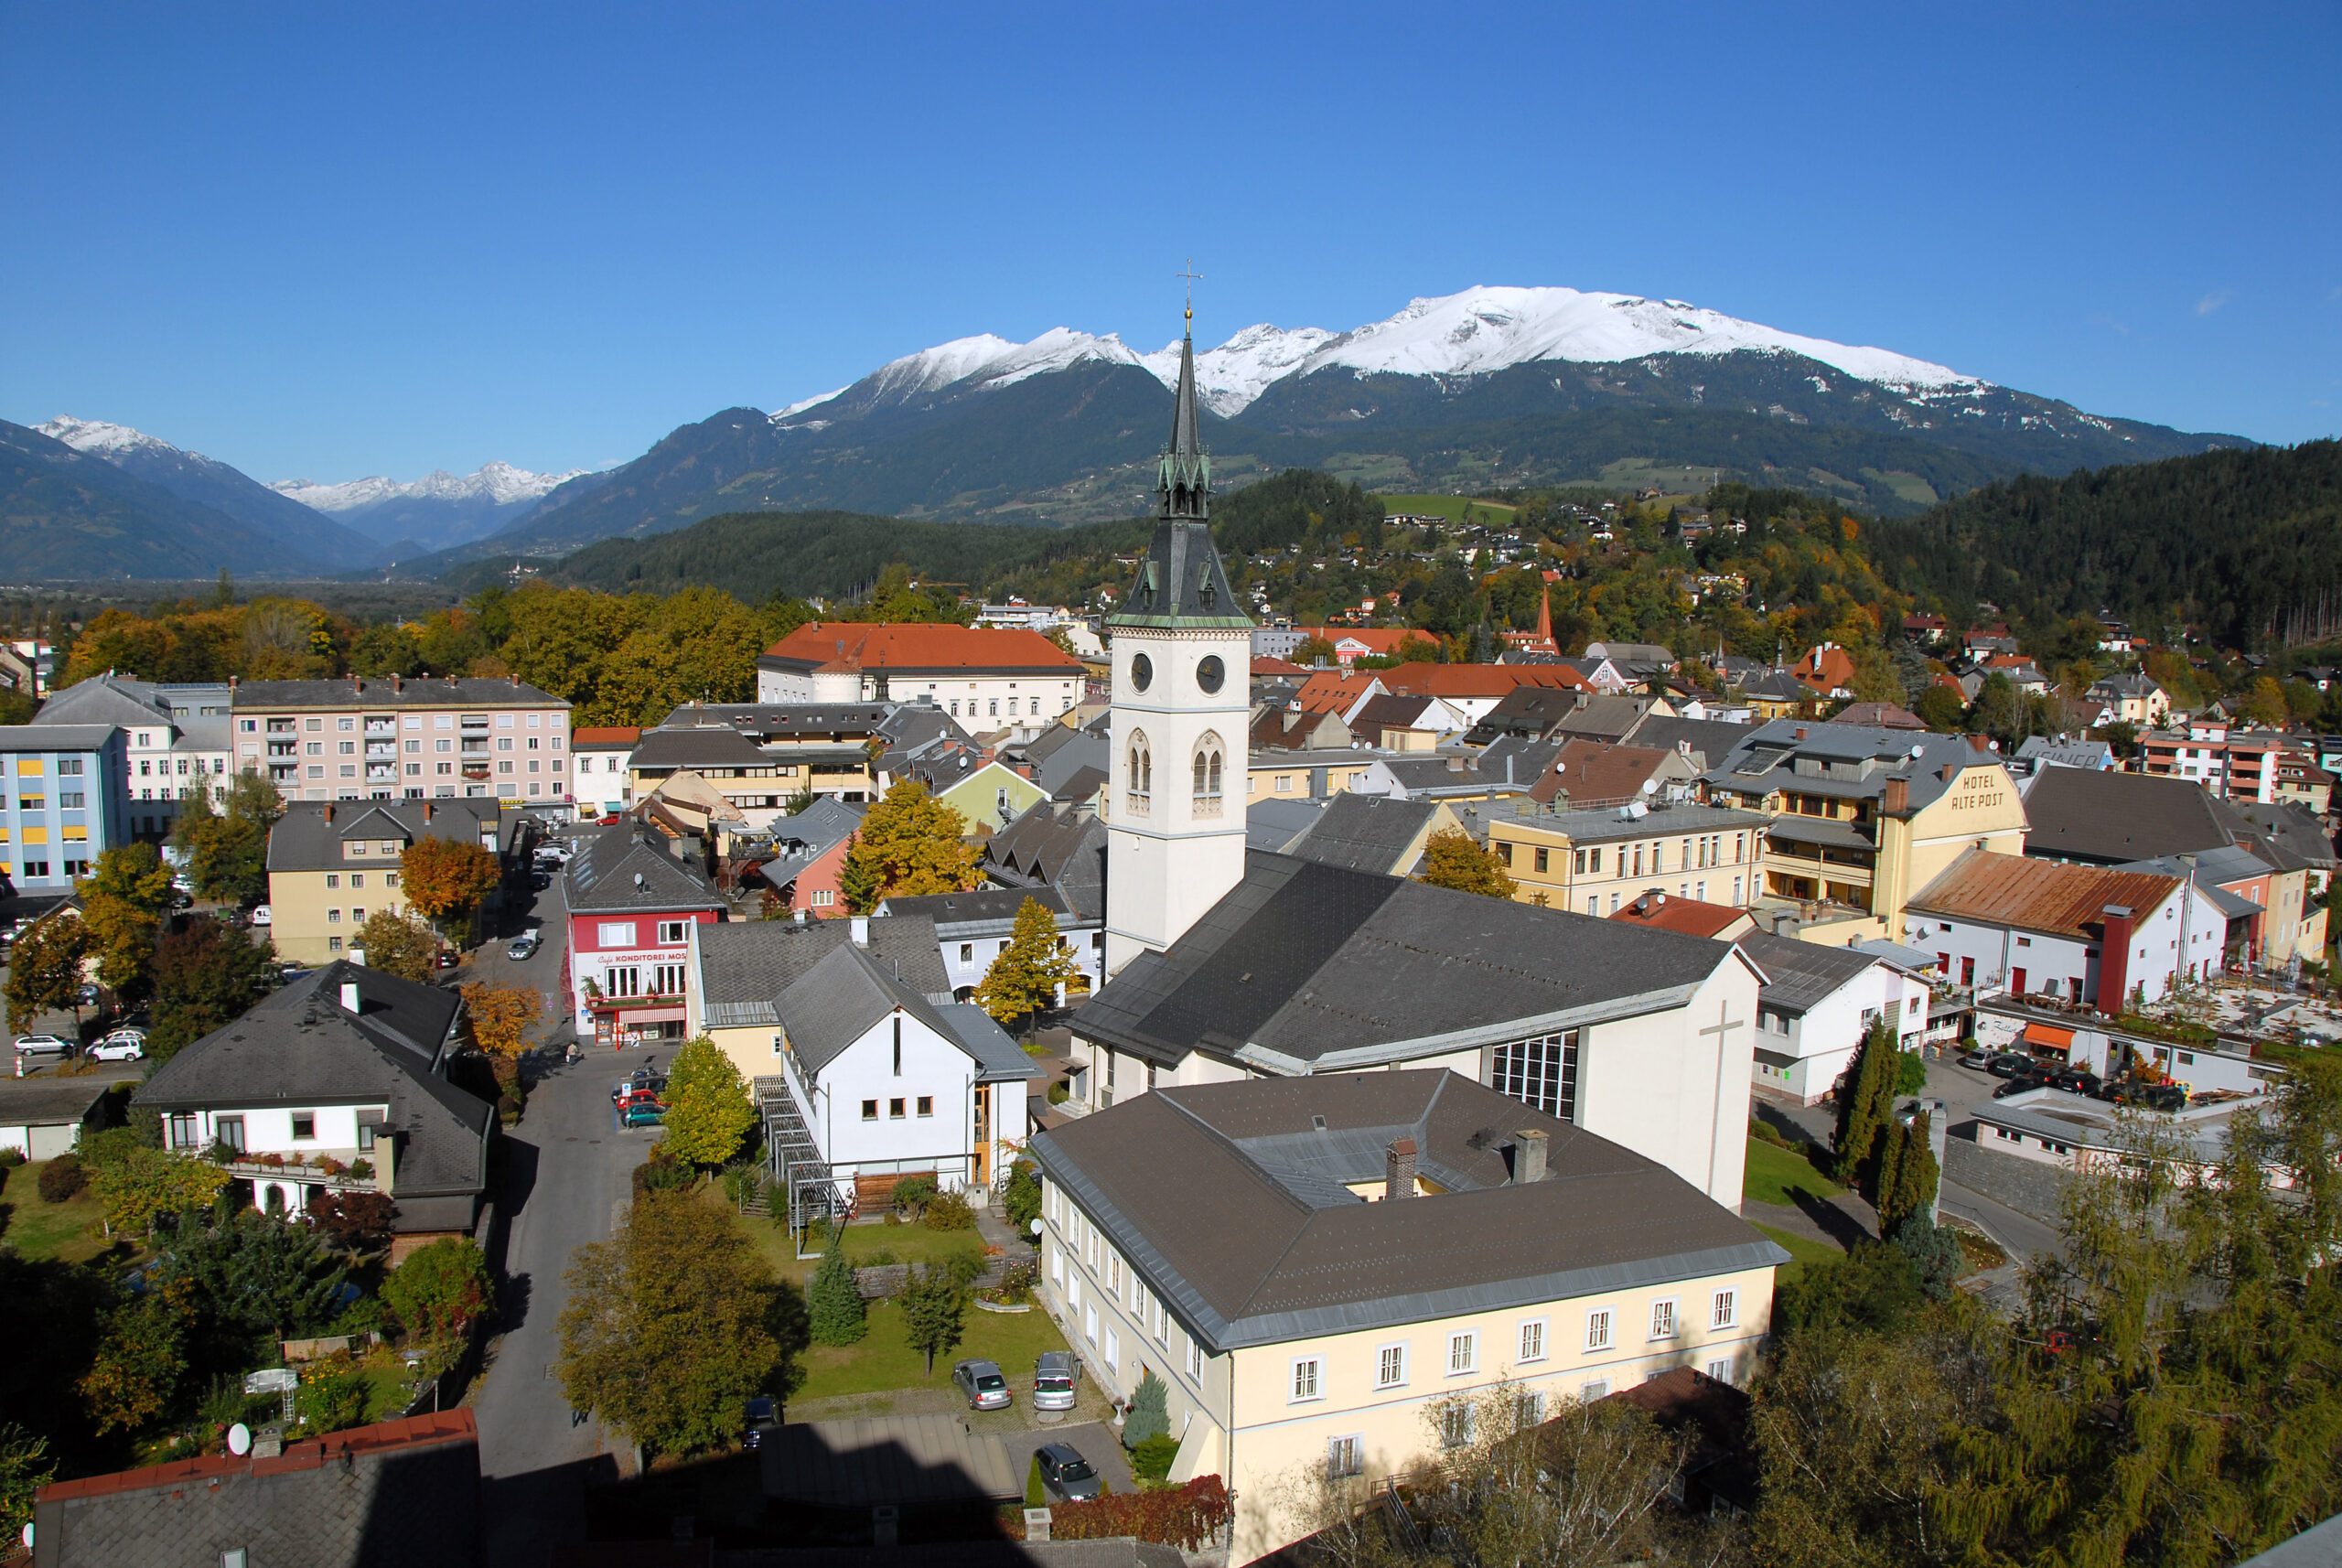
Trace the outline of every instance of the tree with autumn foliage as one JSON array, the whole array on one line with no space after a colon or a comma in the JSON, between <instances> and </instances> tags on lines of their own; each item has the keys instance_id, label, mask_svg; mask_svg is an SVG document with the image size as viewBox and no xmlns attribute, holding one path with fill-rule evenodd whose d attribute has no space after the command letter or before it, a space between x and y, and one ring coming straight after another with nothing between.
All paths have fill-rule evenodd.
<instances>
[{"instance_id":1,"label":"tree with autumn foliage","mask_svg":"<svg viewBox=\"0 0 2342 1568\"><path fill-rule=\"evenodd\" d=\"M72 1007L79 1020L83 961L89 947L89 933L79 915L65 908L20 930L10 952L5 993L7 1027L12 1033L26 1028L39 1013Z\"/></svg>"},{"instance_id":2,"label":"tree with autumn foliage","mask_svg":"<svg viewBox=\"0 0 2342 1568\"><path fill-rule=\"evenodd\" d=\"M482 983L465 983L459 990L466 1005L466 1017L472 1043L489 1057L509 1060L516 1058L526 1050L526 1032L543 1015L543 999L534 987Z\"/></svg>"},{"instance_id":3,"label":"tree with autumn foliage","mask_svg":"<svg viewBox=\"0 0 2342 1568\"><path fill-rule=\"evenodd\" d=\"M424 925L387 908L371 913L357 933L352 946L363 954L366 966L395 977L419 983L428 982L435 972L439 945L437 936Z\"/></svg>"},{"instance_id":4,"label":"tree with autumn foliage","mask_svg":"<svg viewBox=\"0 0 2342 1568\"><path fill-rule=\"evenodd\" d=\"M1519 888L1494 853L1484 847L1468 832L1453 827L1434 833L1426 841L1420 880L1430 885L1454 890L1510 899Z\"/></svg>"},{"instance_id":5,"label":"tree with autumn foliage","mask_svg":"<svg viewBox=\"0 0 2342 1568\"><path fill-rule=\"evenodd\" d=\"M499 886L503 870L496 854L475 843L427 835L413 842L401 858L401 886L410 907L435 922L468 918Z\"/></svg>"},{"instance_id":6,"label":"tree with autumn foliage","mask_svg":"<svg viewBox=\"0 0 2342 1568\"><path fill-rule=\"evenodd\" d=\"M935 800L919 780L897 781L882 800L870 808L850 847L840 874L840 888L852 913L867 914L886 897L972 890L982 884L975 850L964 840L968 825L957 811Z\"/></svg>"},{"instance_id":7,"label":"tree with autumn foliage","mask_svg":"<svg viewBox=\"0 0 2342 1568\"><path fill-rule=\"evenodd\" d=\"M152 843L134 843L102 852L89 876L75 885L82 904L82 918L100 982L125 998L142 1001L151 990L156 946L163 914L169 908L172 894L172 873Z\"/></svg>"},{"instance_id":8,"label":"tree with autumn foliage","mask_svg":"<svg viewBox=\"0 0 2342 1568\"><path fill-rule=\"evenodd\" d=\"M996 956L975 992L975 999L995 1021L1007 1025L1025 1017L1054 1000L1058 984L1072 984L1082 972L1064 948L1053 917L1037 900L1028 897L1020 904L1008 945Z\"/></svg>"}]
</instances>

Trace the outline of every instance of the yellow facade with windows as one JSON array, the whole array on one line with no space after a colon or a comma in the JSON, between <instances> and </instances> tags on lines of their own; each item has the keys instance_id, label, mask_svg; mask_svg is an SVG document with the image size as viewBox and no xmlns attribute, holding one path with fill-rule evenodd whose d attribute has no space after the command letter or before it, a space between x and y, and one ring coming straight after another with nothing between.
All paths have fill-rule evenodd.
<instances>
[{"instance_id":1,"label":"yellow facade with windows","mask_svg":"<svg viewBox=\"0 0 2342 1568\"><path fill-rule=\"evenodd\" d=\"M1699 807L1671 807L1653 811L1639 819L1620 820L1615 812L1588 811L1493 818L1489 825L1489 848L1517 884L1517 901L1606 918L1654 886L1676 897L1731 907L1748 907L1766 891L1766 837L1762 819L1751 813Z\"/></svg>"}]
</instances>

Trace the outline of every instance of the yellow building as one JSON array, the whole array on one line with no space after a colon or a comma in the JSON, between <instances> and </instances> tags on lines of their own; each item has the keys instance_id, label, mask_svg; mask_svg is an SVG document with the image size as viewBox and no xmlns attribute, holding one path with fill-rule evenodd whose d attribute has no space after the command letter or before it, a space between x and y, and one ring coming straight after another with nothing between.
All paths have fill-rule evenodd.
<instances>
[{"instance_id":1,"label":"yellow building","mask_svg":"<svg viewBox=\"0 0 2342 1568\"><path fill-rule=\"evenodd\" d=\"M1767 819L1765 898L1800 908L1800 938L1837 947L1872 939L1898 940L1906 902L1969 847L2018 856L2025 853L2027 822L2024 801L1999 753L1968 736L1783 719L1757 727L1702 779L1709 802L1763 813Z\"/></svg>"},{"instance_id":2,"label":"yellow building","mask_svg":"<svg viewBox=\"0 0 2342 1568\"><path fill-rule=\"evenodd\" d=\"M1650 888L1658 888L1678 897L1732 907L1748 907L1763 895L1767 819L1753 811L1682 803L1633 808L1630 815L1613 809L1552 812L1516 801L1517 815L1492 815L1488 827L1490 848L1517 883L1519 901L1607 918Z\"/></svg>"},{"instance_id":3,"label":"yellow building","mask_svg":"<svg viewBox=\"0 0 2342 1568\"><path fill-rule=\"evenodd\" d=\"M457 798L449 800L294 803L270 831L267 856L271 938L281 959L306 965L321 965L353 950L357 929L372 912L408 913L402 881L401 858L410 845L425 835L478 844L501 856L508 846L505 818L498 800Z\"/></svg>"},{"instance_id":4,"label":"yellow building","mask_svg":"<svg viewBox=\"0 0 2342 1568\"><path fill-rule=\"evenodd\" d=\"M1685 1366L1736 1384L1750 1377L1769 1323L1774 1270L1788 1255L1733 1213L1652 1161L1452 1073L1414 1069L1158 1089L1036 1136L1029 1148L1044 1172L1043 1297L1095 1382L1125 1399L1150 1370L1168 1387L1170 1430L1181 1437L1171 1479L1219 1474L1236 1496L1231 1561L1252 1561L1308 1531L1295 1503L1307 1477L1335 1473L1376 1477L1415 1468L1471 1433L1442 1422L1454 1398L1509 1385L1547 1411Z\"/></svg>"}]
</instances>

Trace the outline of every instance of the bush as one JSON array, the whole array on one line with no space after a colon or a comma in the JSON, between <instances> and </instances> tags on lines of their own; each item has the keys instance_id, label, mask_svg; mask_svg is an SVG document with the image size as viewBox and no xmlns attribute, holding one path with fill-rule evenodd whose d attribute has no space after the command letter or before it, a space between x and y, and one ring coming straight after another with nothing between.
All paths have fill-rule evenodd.
<instances>
[{"instance_id":1,"label":"bush","mask_svg":"<svg viewBox=\"0 0 2342 1568\"><path fill-rule=\"evenodd\" d=\"M493 1287L484 1257L476 1244L461 1237L443 1237L414 1251L385 1277L380 1294L410 1333L453 1340L461 1337L474 1322L493 1313Z\"/></svg>"},{"instance_id":2,"label":"bush","mask_svg":"<svg viewBox=\"0 0 2342 1568\"><path fill-rule=\"evenodd\" d=\"M1178 1452L1179 1441L1165 1432L1150 1436L1131 1449L1130 1459L1134 1475L1143 1482L1163 1484Z\"/></svg>"},{"instance_id":3,"label":"bush","mask_svg":"<svg viewBox=\"0 0 2342 1568\"><path fill-rule=\"evenodd\" d=\"M1927 1068L1923 1056L1918 1050L1897 1050L1896 1055L1896 1074L1895 1093L1899 1096L1915 1095L1924 1090L1927 1079Z\"/></svg>"},{"instance_id":4,"label":"bush","mask_svg":"<svg viewBox=\"0 0 2342 1568\"><path fill-rule=\"evenodd\" d=\"M867 1331L865 1309L857 1287L854 1268L845 1257L841 1234L832 1232L820 1264L807 1290L811 1338L823 1345L844 1346L857 1342Z\"/></svg>"},{"instance_id":5,"label":"bush","mask_svg":"<svg viewBox=\"0 0 2342 1568\"><path fill-rule=\"evenodd\" d=\"M1135 1450L1149 1440L1168 1434L1167 1386L1146 1367L1133 1397L1125 1421L1123 1440L1126 1447Z\"/></svg>"},{"instance_id":6,"label":"bush","mask_svg":"<svg viewBox=\"0 0 2342 1568\"><path fill-rule=\"evenodd\" d=\"M933 1176L925 1175L915 1175L903 1177L897 1182L892 1191L891 1201L895 1208L916 1216L937 1197L939 1189Z\"/></svg>"},{"instance_id":7,"label":"bush","mask_svg":"<svg viewBox=\"0 0 2342 1568\"><path fill-rule=\"evenodd\" d=\"M697 1179L697 1171L693 1165L676 1160L662 1143L654 1146L649 1157L634 1172L635 1193L638 1198L647 1192L663 1192L680 1190L689 1187Z\"/></svg>"},{"instance_id":8,"label":"bush","mask_svg":"<svg viewBox=\"0 0 2342 1568\"><path fill-rule=\"evenodd\" d=\"M1037 1166L1031 1160L1020 1158L1014 1163L1003 1199L1005 1218L1020 1238L1029 1236L1032 1220L1039 1217L1042 1207L1042 1191Z\"/></svg>"},{"instance_id":9,"label":"bush","mask_svg":"<svg viewBox=\"0 0 2342 1568\"><path fill-rule=\"evenodd\" d=\"M58 1204L65 1202L82 1192L88 1187L88 1175L80 1158L72 1153L59 1155L48 1163L38 1177L38 1189L40 1198L46 1203Z\"/></svg>"},{"instance_id":10,"label":"bush","mask_svg":"<svg viewBox=\"0 0 2342 1568\"><path fill-rule=\"evenodd\" d=\"M1749 1137L1783 1148L1796 1148L1789 1140L1760 1117L1752 1116L1749 1121L1748 1132Z\"/></svg>"},{"instance_id":11,"label":"bush","mask_svg":"<svg viewBox=\"0 0 2342 1568\"><path fill-rule=\"evenodd\" d=\"M1181 1487L1101 1497L1094 1501L1058 1504L1052 1510L1052 1538L1061 1540L1102 1539L1126 1535L1197 1552L1226 1527L1232 1516L1232 1501L1221 1478L1215 1475L1198 1477Z\"/></svg>"},{"instance_id":12,"label":"bush","mask_svg":"<svg viewBox=\"0 0 2342 1568\"><path fill-rule=\"evenodd\" d=\"M926 1206L923 1222L928 1229L939 1231L953 1231L973 1230L976 1226L975 1211L966 1197L959 1192L943 1192L930 1198Z\"/></svg>"}]
</instances>

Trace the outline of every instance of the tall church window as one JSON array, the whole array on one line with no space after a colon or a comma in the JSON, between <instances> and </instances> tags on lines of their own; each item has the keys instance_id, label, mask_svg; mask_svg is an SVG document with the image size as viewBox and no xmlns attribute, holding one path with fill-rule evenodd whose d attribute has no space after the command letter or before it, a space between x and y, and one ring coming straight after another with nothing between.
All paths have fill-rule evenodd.
<instances>
[{"instance_id":1,"label":"tall church window","mask_svg":"<svg viewBox=\"0 0 2342 1568\"><path fill-rule=\"evenodd\" d=\"M1572 1030L1497 1046L1492 1063L1492 1087L1504 1094L1567 1122L1574 1121L1579 1063L1580 1030Z\"/></svg>"},{"instance_id":2,"label":"tall church window","mask_svg":"<svg viewBox=\"0 0 2342 1568\"><path fill-rule=\"evenodd\" d=\"M1198 743L1192 760L1193 801L1198 813L1213 814L1220 810L1222 794L1223 748L1216 733L1208 733Z\"/></svg>"},{"instance_id":3,"label":"tall church window","mask_svg":"<svg viewBox=\"0 0 2342 1568\"><path fill-rule=\"evenodd\" d=\"M1131 741L1128 755L1128 784L1129 804L1134 811L1144 811L1149 809L1152 789L1151 752L1144 732L1135 732Z\"/></svg>"}]
</instances>

